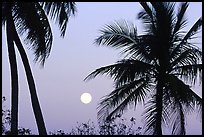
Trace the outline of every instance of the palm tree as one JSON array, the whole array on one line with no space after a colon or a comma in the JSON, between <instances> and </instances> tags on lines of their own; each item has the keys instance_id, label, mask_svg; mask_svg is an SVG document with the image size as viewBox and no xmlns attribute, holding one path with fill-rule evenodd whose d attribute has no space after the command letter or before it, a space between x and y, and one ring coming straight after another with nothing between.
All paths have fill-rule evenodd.
<instances>
[{"instance_id":1,"label":"palm tree","mask_svg":"<svg viewBox=\"0 0 204 137\"><path fill-rule=\"evenodd\" d=\"M202 25L202 17L198 19L189 31L185 32L183 29L187 24L186 13L189 3L182 3L179 5L177 13L175 13L175 2L153 2L149 3L143 2L139 2L144 9L138 13L138 18L143 22L144 28L144 34L138 36L136 27L132 24L124 21L106 25L104 29L101 30L101 34L95 41L96 44L112 47L118 49L122 49L121 54L124 55L124 58L112 65L99 68L94 71L85 78L85 80L89 80L99 75L105 74L111 77L114 81L115 89L109 94L103 97L97 108L98 110L98 119L101 121L109 121L121 114L130 107L136 107L137 103L140 102L144 103L145 109L144 117L146 122L145 121L146 134L162 135L162 125L169 125L172 129L172 134L185 134L185 114L194 110L199 110L201 113L202 99L191 89L189 85L193 85L198 80L202 81L202 51L191 41L198 32Z\"/></svg>"},{"instance_id":2,"label":"palm tree","mask_svg":"<svg viewBox=\"0 0 204 137\"><path fill-rule=\"evenodd\" d=\"M52 2L43 3L35 2L2 2L2 25L6 27L7 38L9 58L11 73L12 99L11 102L11 134L17 135L18 131L18 79L17 66L14 46L14 42L20 54L25 70L29 87L31 98L32 105L39 133L39 134L43 135L47 134L43 117L37 95L34 79L32 73L26 53L19 37L19 35L26 34L25 41L27 43L29 43L34 51L35 58L34 61L36 62L40 62L43 67L46 59L49 55L51 50L52 41L53 39L50 25L47 18L45 11L53 15L50 17L56 17L55 20L58 21L62 36L66 35L65 34L68 19L70 15L75 13L75 2L63 2L59 3L59 2L53 4ZM47 7L48 4L51 7Z\"/></svg>"}]
</instances>

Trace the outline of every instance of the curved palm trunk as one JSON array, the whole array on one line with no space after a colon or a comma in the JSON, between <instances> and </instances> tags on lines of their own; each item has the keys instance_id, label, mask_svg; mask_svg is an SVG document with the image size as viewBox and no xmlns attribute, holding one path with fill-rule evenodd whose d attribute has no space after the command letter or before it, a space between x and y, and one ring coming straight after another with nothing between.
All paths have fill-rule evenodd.
<instances>
[{"instance_id":1,"label":"curved palm trunk","mask_svg":"<svg viewBox=\"0 0 204 137\"><path fill-rule=\"evenodd\" d=\"M11 73L11 134L13 135L17 135L18 133L18 78L17 65L15 52L13 40L13 29L10 27L12 23L12 16L10 11L10 15L8 17L6 27L7 36L8 50L9 58Z\"/></svg>"},{"instance_id":2,"label":"curved palm trunk","mask_svg":"<svg viewBox=\"0 0 204 137\"><path fill-rule=\"evenodd\" d=\"M163 87L162 76L159 76L158 81L157 87L156 100L156 110L157 108L156 113L157 111L156 118L156 125L154 134L157 135L162 135L162 124L161 126L162 122L162 111L163 107L162 105L163 91Z\"/></svg>"},{"instance_id":3,"label":"curved palm trunk","mask_svg":"<svg viewBox=\"0 0 204 137\"><path fill-rule=\"evenodd\" d=\"M47 135L47 133L43 117L40 106L37 95L34 79L32 74L28 59L25 51L20 40L16 31L14 23L9 27L12 27L14 31L14 40L17 47L20 53L22 61L23 61L24 66L26 74L29 87L31 98L32 105L36 121L38 129L39 134L42 135Z\"/></svg>"}]
</instances>

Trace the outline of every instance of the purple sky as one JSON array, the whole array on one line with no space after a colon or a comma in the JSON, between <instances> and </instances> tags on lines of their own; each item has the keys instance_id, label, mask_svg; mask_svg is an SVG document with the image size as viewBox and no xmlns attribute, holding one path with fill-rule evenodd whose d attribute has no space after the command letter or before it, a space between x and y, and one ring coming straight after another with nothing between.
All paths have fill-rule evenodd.
<instances>
[{"instance_id":1,"label":"purple sky","mask_svg":"<svg viewBox=\"0 0 204 137\"><path fill-rule=\"evenodd\" d=\"M84 82L83 79L91 72L100 67L115 63L116 61L120 59L119 51L105 47L98 47L93 44L94 40L99 34L99 30L106 24L108 24L116 20L124 19L134 23L137 27L140 34L141 30L139 22L136 18L137 13L142 9L138 2L119 2L115 3L111 2L87 2L81 3L77 2L77 12L76 16L71 18L68 24L68 28L64 39L59 37L60 34L58 28L52 22L54 39L51 54L47 60L43 69L37 64L33 64L34 57L31 50L27 50L36 84L38 95L43 113L47 129L47 131L53 131L58 129L62 129L69 132L71 128L76 126L76 122L86 122L90 119L96 123L96 116L97 112L96 109L99 99L113 90L113 84L112 80L104 76L98 77L88 82ZM19 101L19 126L30 128L34 134L37 130L31 105L26 78L20 57L17 52L19 75L19 90L20 96ZM6 106L10 107L10 70L8 60L5 33L3 29L2 34L2 81L2 95L7 97ZM187 28L191 27L194 22L202 15L202 6L201 2L191 2L189 6L187 16L189 23ZM187 134L202 134L202 129L201 119L195 114L188 117L187 124ZM136 117L138 126L142 125L140 116L144 108L138 107L137 112L132 110L124 114L127 117ZM92 102L86 105L80 102L80 95L85 92L89 92L92 96ZM202 96L202 90L201 85L193 87L198 95ZM201 47L201 43L197 46Z\"/></svg>"}]
</instances>

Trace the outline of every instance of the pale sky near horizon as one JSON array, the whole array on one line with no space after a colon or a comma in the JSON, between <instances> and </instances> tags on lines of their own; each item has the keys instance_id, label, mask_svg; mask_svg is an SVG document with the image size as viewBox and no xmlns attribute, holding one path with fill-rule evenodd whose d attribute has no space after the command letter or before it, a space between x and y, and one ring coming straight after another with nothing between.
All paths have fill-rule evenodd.
<instances>
[{"instance_id":1,"label":"pale sky near horizon","mask_svg":"<svg viewBox=\"0 0 204 137\"><path fill-rule=\"evenodd\" d=\"M97 119L96 115L97 113L96 107L101 97L109 93L113 90L113 84L112 80L104 76L99 76L91 81L85 82L82 80L90 73L100 67L112 64L121 59L121 57L118 50L101 46L97 46L93 44L96 37L99 36L99 29L103 28L105 24L109 24L122 19L132 22L137 26L139 32L142 31L141 26L136 18L137 13L142 9L138 2L76 2L77 11L76 16L70 18L65 38L59 37L59 30L56 25L52 24L54 39L50 57L46 60L44 68L41 68L39 64L33 64L33 51L27 50L34 77L40 103L47 129L47 132L61 129L67 132L73 127L77 126L76 122L87 122L89 119L95 123ZM28 87L22 64L20 57L17 52L19 75L19 126L31 129L33 133L37 133L37 129L31 105ZM2 31L2 95L7 97L6 105L8 109L10 106L10 72L5 33L4 28ZM202 14L202 2L191 2L187 11L188 24L187 28L190 28L198 19ZM191 134L202 135L202 126L201 119L194 114L187 119L187 134ZM140 108L136 111L130 110L130 112L125 113L125 116L136 117L139 126L143 126L140 119L143 109ZM80 98L81 94L88 91L92 96L92 102L88 104L81 103ZM202 85L193 87L198 95L202 97ZM201 47L201 43L197 46ZM200 43L202 38L199 39Z\"/></svg>"}]
</instances>

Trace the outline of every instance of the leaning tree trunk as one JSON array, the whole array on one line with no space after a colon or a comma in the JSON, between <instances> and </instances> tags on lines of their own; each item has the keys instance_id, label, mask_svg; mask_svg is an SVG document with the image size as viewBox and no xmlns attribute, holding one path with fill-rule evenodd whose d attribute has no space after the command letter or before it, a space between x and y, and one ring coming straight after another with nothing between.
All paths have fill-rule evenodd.
<instances>
[{"instance_id":1,"label":"leaning tree trunk","mask_svg":"<svg viewBox=\"0 0 204 137\"><path fill-rule=\"evenodd\" d=\"M13 31L12 27L10 27L12 23L12 16L11 11L10 13L7 17L6 30L7 34L7 38L8 50L10 66L11 74L11 134L13 135L17 135L18 133L18 78L17 65L15 52L13 40Z\"/></svg>"},{"instance_id":2,"label":"leaning tree trunk","mask_svg":"<svg viewBox=\"0 0 204 137\"><path fill-rule=\"evenodd\" d=\"M36 121L38 129L39 134L42 135L47 135L47 133L43 117L40 106L37 95L34 79L32 74L28 59L26 53L20 40L16 31L14 23L9 27L12 27L14 30L14 40L17 47L21 56L22 62L23 62L26 74L29 87L31 98L32 105Z\"/></svg>"}]
</instances>

